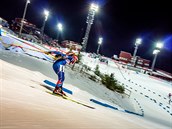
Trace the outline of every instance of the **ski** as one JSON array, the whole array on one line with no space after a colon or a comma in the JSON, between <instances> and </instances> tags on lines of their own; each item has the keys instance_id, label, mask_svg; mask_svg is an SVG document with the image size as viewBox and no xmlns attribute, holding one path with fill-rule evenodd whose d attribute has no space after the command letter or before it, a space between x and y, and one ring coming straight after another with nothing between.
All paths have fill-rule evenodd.
<instances>
[{"instance_id":1,"label":"ski","mask_svg":"<svg viewBox=\"0 0 172 129\"><path fill-rule=\"evenodd\" d=\"M73 102L84 106L92 109L96 109L93 107L88 105L73 99L67 96L65 96L60 94L56 94L52 92L48 91L46 91L47 93L55 96L62 97L62 98Z\"/></svg>"}]
</instances>

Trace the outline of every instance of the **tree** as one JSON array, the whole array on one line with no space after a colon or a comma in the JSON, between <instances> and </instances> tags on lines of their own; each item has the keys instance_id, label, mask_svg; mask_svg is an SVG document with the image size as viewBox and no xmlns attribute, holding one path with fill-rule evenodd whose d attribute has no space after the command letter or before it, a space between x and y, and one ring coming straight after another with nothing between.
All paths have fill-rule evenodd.
<instances>
[{"instance_id":1,"label":"tree","mask_svg":"<svg viewBox=\"0 0 172 129\"><path fill-rule=\"evenodd\" d=\"M121 86L118 84L116 79L114 79L114 75L112 73L110 76L106 74L103 76L102 77L102 84L103 84L109 89L113 91L119 92L120 93L124 93L125 90L123 86Z\"/></svg>"},{"instance_id":2,"label":"tree","mask_svg":"<svg viewBox=\"0 0 172 129\"><path fill-rule=\"evenodd\" d=\"M101 76L101 74L99 70L99 65L96 65L95 71L94 72L97 76Z\"/></svg>"}]
</instances>

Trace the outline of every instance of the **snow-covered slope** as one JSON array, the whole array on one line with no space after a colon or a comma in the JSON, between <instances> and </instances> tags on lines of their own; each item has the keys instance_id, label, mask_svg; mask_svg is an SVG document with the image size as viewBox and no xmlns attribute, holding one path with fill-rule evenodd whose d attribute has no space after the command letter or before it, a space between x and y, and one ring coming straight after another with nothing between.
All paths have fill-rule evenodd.
<instances>
[{"instance_id":1,"label":"snow-covered slope","mask_svg":"<svg viewBox=\"0 0 172 129\"><path fill-rule=\"evenodd\" d=\"M96 65L99 65L100 70L102 73L109 74L109 76L112 72L115 76L115 77L119 82L119 83L132 92L130 98L135 108L135 111L138 112L143 113L145 118L147 118L154 121L171 126L172 126L172 105L169 104L169 99L167 94L172 93L172 83L170 82L158 80L154 78L151 78L151 76L133 71L127 69L120 64L114 63L112 67L111 63L109 67L109 65L100 63L98 60L90 57L89 54L83 54L85 55L83 61L85 64L89 65L92 69L93 70L95 69Z\"/></svg>"},{"instance_id":2,"label":"snow-covered slope","mask_svg":"<svg viewBox=\"0 0 172 129\"><path fill-rule=\"evenodd\" d=\"M78 72L72 70L68 67L66 67L66 78L64 86L70 89L75 93L73 97L80 100L84 101L98 108L102 109L106 112L112 112L107 114L113 118L115 117L110 115L110 114L117 111L95 104L88 100L95 99L104 103L106 103L118 108L121 110L119 115L124 114L120 117L123 119L125 113L121 111L128 110L140 114L144 114L143 120L144 119L155 122L157 123L150 126L147 122L143 127L139 127L134 121L133 128L149 128L149 126L154 128L168 128L172 127L172 106L168 104L168 98L167 96L169 92L172 92L172 88L171 83L166 82L162 82L142 73L138 73L128 70L124 68L119 64L112 62L108 65L100 63L97 59L90 58L87 53L84 54L82 62L90 66L93 71L97 63L100 67L100 71L107 74L114 73L115 77L121 85L130 90L131 90L130 98L122 98L120 95L109 90L102 85L92 81L87 78L83 75ZM35 85L40 88L36 83L36 82L40 84L42 83L44 79L48 79L54 82L57 80L57 76L55 74L52 69L52 63L50 62L51 57L46 58L42 58L43 56L47 56L42 53L30 50L34 48L30 46L29 49L25 49L23 50L19 47L15 47L15 51L11 52L14 48L9 48L9 50L0 50L0 59L4 61L27 69L31 71L35 71L35 79L30 79L34 77L32 75L31 78L25 77L26 81L32 81L31 84ZM14 82L15 87L20 83L20 78L24 78L21 76L16 76L14 73L21 72L19 67L18 70L14 71L9 70L7 74L3 72L3 76L0 78L4 77L4 73L6 76L3 85L3 93L4 91L4 85L10 85L13 83L9 81L15 81L19 82L16 85ZM12 69L13 65L8 65L1 61L1 68L6 69ZM20 41L16 41L21 47L25 44ZM1 36L1 42L5 43L7 42ZM4 49L4 44L0 43L1 49ZM41 58L39 59L27 56L30 55ZM14 80L10 80L11 76L14 74ZM138 118L140 123L140 118L134 115L132 117ZM21 86L25 85L21 79ZM35 45L33 46L37 48L41 46ZM42 59L47 59L48 61L41 60ZM45 75L47 77L43 77L41 74ZM132 119L128 115L127 118ZM3 103L5 100L3 97ZM9 42L11 43L12 38ZM45 50L44 48L41 49Z\"/></svg>"}]
</instances>

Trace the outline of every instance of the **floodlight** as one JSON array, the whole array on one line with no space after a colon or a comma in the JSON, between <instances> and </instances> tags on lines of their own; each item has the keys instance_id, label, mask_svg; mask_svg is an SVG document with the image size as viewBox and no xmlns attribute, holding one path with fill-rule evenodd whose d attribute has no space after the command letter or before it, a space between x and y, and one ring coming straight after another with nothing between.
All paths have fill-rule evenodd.
<instances>
[{"instance_id":1,"label":"floodlight","mask_svg":"<svg viewBox=\"0 0 172 129\"><path fill-rule=\"evenodd\" d=\"M153 51L153 53L154 55L159 53L161 51L156 49Z\"/></svg>"},{"instance_id":2,"label":"floodlight","mask_svg":"<svg viewBox=\"0 0 172 129\"><path fill-rule=\"evenodd\" d=\"M63 30L63 25L60 23L58 23L57 26L58 30L61 31Z\"/></svg>"},{"instance_id":3,"label":"floodlight","mask_svg":"<svg viewBox=\"0 0 172 129\"><path fill-rule=\"evenodd\" d=\"M100 37L98 43L98 44L102 44L103 39L104 38Z\"/></svg>"},{"instance_id":4,"label":"floodlight","mask_svg":"<svg viewBox=\"0 0 172 129\"><path fill-rule=\"evenodd\" d=\"M137 38L135 43L136 45L140 45L142 41L142 39L141 38Z\"/></svg>"},{"instance_id":5,"label":"floodlight","mask_svg":"<svg viewBox=\"0 0 172 129\"><path fill-rule=\"evenodd\" d=\"M99 6L97 4L93 3L92 3L90 7L90 9L96 12L98 11Z\"/></svg>"},{"instance_id":6,"label":"floodlight","mask_svg":"<svg viewBox=\"0 0 172 129\"><path fill-rule=\"evenodd\" d=\"M159 42L157 42L156 47L157 48L161 49L163 47L163 43Z\"/></svg>"}]
</instances>

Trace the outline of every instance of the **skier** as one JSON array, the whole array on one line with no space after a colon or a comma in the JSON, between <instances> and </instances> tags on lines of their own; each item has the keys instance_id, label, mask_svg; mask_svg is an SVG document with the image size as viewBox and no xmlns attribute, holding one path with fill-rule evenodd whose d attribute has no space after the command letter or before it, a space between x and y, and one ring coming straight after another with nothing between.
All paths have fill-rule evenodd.
<instances>
[{"instance_id":1,"label":"skier","mask_svg":"<svg viewBox=\"0 0 172 129\"><path fill-rule=\"evenodd\" d=\"M57 80L56 86L53 92L53 93L57 94L61 94L66 96L67 95L63 92L62 88L65 77L64 72L64 67L67 63L70 64L74 64L78 59L78 58L74 53L70 52L69 52L65 54L62 53L57 51L48 51L50 52L45 52L45 54L55 54L56 59L54 63L53 64L53 68L54 72L58 75L58 82Z\"/></svg>"},{"instance_id":2,"label":"skier","mask_svg":"<svg viewBox=\"0 0 172 129\"><path fill-rule=\"evenodd\" d=\"M168 96L169 98L169 105L171 102L172 92L171 94L170 92Z\"/></svg>"},{"instance_id":3,"label":"skier","mask_svg":"<svg viewBox=\"0 0 172 129\"><path fill-rule=\"evenodd\" d=\"M1 34L2 30L1 32L2 25L0 25L0 36L2 36Z\"/></svg>"}]
</instances>

